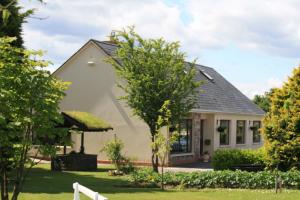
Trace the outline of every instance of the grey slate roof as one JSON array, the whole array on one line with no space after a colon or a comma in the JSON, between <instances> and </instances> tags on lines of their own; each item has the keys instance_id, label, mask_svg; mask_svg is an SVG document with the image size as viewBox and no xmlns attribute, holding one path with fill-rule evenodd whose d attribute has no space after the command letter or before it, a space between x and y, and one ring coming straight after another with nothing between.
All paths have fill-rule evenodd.
<instances>
[{"instance_id":1,"label":"grey slate roof","mask_svg":"<svg viewBox=\"0 0 300 200\"><path fill-rule=\"evenodd\" d=\"M198 70L196 77L196 80L204 82L200 87L201 92L198 98L198 102L194 109L196 110L194 111L214 113L218 112L223 113L245 114L254 115L263 115L266 113L261 109L223 77L216 71L213 68L200 65L197 64L196 67ZM110 56L113 54L117 47L115 44L108 42L102 41L92 40L95 44L99 46L104 52ZM210 77L213 79L211 81Z\"/></svg>"}]
</instances>

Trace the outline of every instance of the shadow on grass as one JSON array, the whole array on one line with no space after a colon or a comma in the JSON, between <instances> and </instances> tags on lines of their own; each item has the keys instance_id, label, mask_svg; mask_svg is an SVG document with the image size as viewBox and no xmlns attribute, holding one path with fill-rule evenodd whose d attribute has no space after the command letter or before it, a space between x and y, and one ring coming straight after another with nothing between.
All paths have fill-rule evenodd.
<instances>
[{"instance_id":1,"label":"shadow on grass","mask_svg":"<svg viewBox=\"0 0 300 200\"><path fill-rule=\"evenodd\" d=\"M147 192L148 193L162 191L158 188L138 188L130 187L130 182L127 181L125 177L113 177L107 176L107 171L110 169L101 168L96 172L72 172L68 171L60 172L52 171L44 167L42 168L38 167L32 169L29 174L25 182L24 187L22 191L24 193L45 193L49 194L68 193L73 193L72 183L77 182L89 188L102 194L127 193Z\"/></svg>"}]
</instances>

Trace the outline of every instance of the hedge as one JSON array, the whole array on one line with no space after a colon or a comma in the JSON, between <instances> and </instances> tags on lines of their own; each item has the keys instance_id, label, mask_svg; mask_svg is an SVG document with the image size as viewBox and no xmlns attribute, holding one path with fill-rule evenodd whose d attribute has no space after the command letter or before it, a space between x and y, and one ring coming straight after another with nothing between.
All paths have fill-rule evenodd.
<instances>
[{"instance_id":1,"label":"hedge","mask_svg":"<svg viewBox=\"0 0 300 200\"><path fill-rule=\"evenodd\" d=\"M231 169L235 166L248 164L249 165L258 165L265 166L265 153L263 149L253 150L232 149L219 149L215 151L215 152L212 159L212 165L215 170L224 170Z\"/></svg>"},{"instance_id":2,"label":"hedge","mask_svg":"<svg viewBox=\"0 0 300 200\"><path fill-rule=\"evenodd\" d=\"M253 189L269 189L274 188L275 184L275 175L272 171L250 172L242 171L236 170L238 171L223 170L225 171L208 171L204 172L182 173L167 172L164 176L164 184L171 186L177 186L182 185L188 188L230 188ZM147 185L151 186L160 184L161 176L150 169L140 169L132 173L129 180L136 184ZM284 188L291 189L300 189L300 171L291 171L287 172L279 172Z\"/></svg>"}]
</instances>

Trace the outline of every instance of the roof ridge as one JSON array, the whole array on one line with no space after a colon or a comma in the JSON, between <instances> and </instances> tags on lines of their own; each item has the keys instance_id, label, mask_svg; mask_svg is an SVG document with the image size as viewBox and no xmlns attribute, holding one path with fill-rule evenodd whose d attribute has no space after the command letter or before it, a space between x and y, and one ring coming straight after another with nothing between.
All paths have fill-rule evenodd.
<instances>
[{"instance_id":1,"label":"roof ridge","mask_svg":"<svg viewBox=\"0 0 300 200\"><path fill-rule=\"evenodd\" d=\"M91 39L89 40L97 43L101 43L113 46L117 46L117 44L113 43L110 41L102 41L94 39Z\"/></svg>"}]
</instances>

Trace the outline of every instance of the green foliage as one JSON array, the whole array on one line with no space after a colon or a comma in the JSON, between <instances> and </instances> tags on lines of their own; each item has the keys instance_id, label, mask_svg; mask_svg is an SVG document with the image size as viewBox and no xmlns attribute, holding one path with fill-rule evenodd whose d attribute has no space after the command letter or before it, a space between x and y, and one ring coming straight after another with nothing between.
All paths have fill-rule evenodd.
<instances>
[{"instance_id":1,"label":"green foliage","mask_svg":"<svg viewBox=\"0 0 300 200\"><path fill-rule=\"evenodd\" d=\"M269 112L270 108L271 101L270 99L275 89L276 88L274 88L269 91L270 92L265 92L265 94L261 95L255 95L253 100L251 100L263 110L266 112Z\"/></svg>"},{"instance_id":2,"label":"green foliage","mask_svg":"<svg viewBox=\"0 0 300 200\"><path fill-rule=\"evenodd\" d=\"M18 0L1 0L0 7L0 22L1 20L0 27L0 37L8 36L11 37L16 37L17 39L11 43L13 45L17 47L22 47L23 45L22 32L22 24L26 22L26 17L30 16L33 12L35 10L31 9L24 12L21 11L22 7L18 6Z\"/></svg>"},{"instance_id":3,"label":"green foliage","mask_svg":"<svg viewBox=\"0 0 300 200\"><path fill-rule=\"evenodd\" d=\"M160 129L165 125L167 126L171 126L170 121L170 119L172 115L170 109L169 111L170 102L169 100L165 101L165 102L160 110L161 115L158 118L158 122L157 120L156 126L158 129L156 134L154 138L155 139L152 143L152 149L155 149L155 155L158 156L163 167L165 164L165 160L171 150L174 143L178 138L178 134L175 132L168 136L163 134Z\"/></svg>"},{"instance_id":4,"label":"green foliage","mask_svg":"<svg viewBox=\"0 0 300 200\"><path fill-rule=\"evenodd\" d=\"M159 175L160 174L155 172L150 168L141 168L134 171L134 172L130 174L129 181L133 182L136 184L141 184L146 183L148 187L149 186L158 186L161 182L161 176Z\"/></svg>"},{"instance_id":5,"label":"green foliage","mask_svg":"<svg viewBox=\"0 0 300 200\"><path fill-rule=\"evenodd\" d=\"M114 139L105 144L101 152L105 152L108 158L114 165L117 171L116 174L120 174L124 173L126 174L130 173L135 170L135 167L134 167L132 162L131 159L122 154L122 151L124 147L124 143L119 139L115 135Z\"/></svg>"},{"instance_id":6,"label":"green foliage","mask_svg":"<svg viewBox=\"0 0 300 200\"><path fill-rule=\"evenodd\" d=\"M177 124L193 107L196 102L195 94L197 93L200 83L193 80L197 72L193 63L187 66L185 62L186 55L179 50L180 46L178 42L173 42L169 43L162 39L144 39L135 32L133 28L129 28L129 31L123 31L117 32L116 36L113 38L118 47L114 56L108 60L115 68L122 82L119 86L125 91L125 96L122 97L132 109L135 115L139 116L149 127L152 141L155 140L154 137L158 130L157 123L159 116L161 116L160 110L165 102L169 101L169 109L172 114L170 120L172 124ZM152 164L157 167L157 161L152 154ZM153 155L155 152L152 148Z\"/></svg>"},{"instance_id":7,"label":"green foliage","mask_svg":"<svg viewBox=\"0 0 300 200\"><path fill-rule=\"evenodd\" d=\"M172 186L176 186L183 185L189 188L232 188L255 189L270 189L274 188L275 182L275 173L268 171L255 172L235 171L226 170L222 171L211 171L199 172L187 173L179 172L175 173L171 172L165 172L164 183L167 185ZM161 178L159 174L154 172L147 168L136 170L130 177L130 181L136 184L151 185L159 185ZM291 189L300 189L300 171L290 171L288 172L280 172L279 175L283 182L283 187Z\"/></svg>"},{"instance_id":8,"label":"green foliage","mask_svg":"<svg viewBox=\"0 0 300 200\"><path fill-rule=\"evenodd\" d=\"M106 143L101 151L106 153L106 155L111 162L112 160L112 162L117 170L119 171L121 168L121 164L124 159L124 157L122 154L122 150L124 147L124 143L119 139L115 136L114 139Z\"/></svg>"},{"instance_id":9,"label":"green foliage","mask_svg":"<svg viewBox=\"0 0 300 200\"><path fill-rule=\"evenodd\" d=\"M293 72L293 74L288 80L281 88L275 89L273 94L271 98L271 108L269 112L266 116L263 123L263 133L265 140L265 147L267 151L269 164L270 167L278 167L282 170L287 170L295 167L299 169L300 167L300 98L300 67L296 67Z\"/></svg>"},{"instance_id":10,"label":"green foliage","mask_svg":"<svg viewBox=\"0 0 300 200\"><path fill-rule=\"evenodd\" d=\"M231 149L219 149L215 151L212 160L212 164L214 169L217 170L221 170L232 169L233 166L235 166L243 164L254 164L265 165L265 154L264 149L260 148L262 149L256 150L251 150Z\"/></svg>"},{"instance_id":11,"label":"green foliage","mask_svg":"<svg viewBox=\"0 0 300 200\"><path fill-rule=\"evenodd\" d=\"M64 95L64 91L67 87L67 84L58 80L54 77L45 69L49 63L38 58L43 54L39 51L29 51L22 48L17 48L10 45L15 40L12 38L0 38L0 131L0 166L1 178L9 176L9 180L13 180L13 192L12 199L16 199L24 182L25 167L32 167L32 163L28 155L28 151L33 147L33 137L38 138L34 141L41 147L37 150L41 153L46 152L55 152L50 150L54 148L53 144L45 143L48 139L50 141L58 136L64 139L67 134L67 130L55 128L57 124L62 122L62 118L60 114L58 104ZM9 170L13 168L17 170L15 174L8 174Z\"/></svg>"},{"instance_id":12,"label":"green foliage","mask_svg":"<svg viewBox=\"0 0 300 200\"><path fill-rule=\"evenodd\" d=\"M163 125L165 125L169 127L171 126L170 121L170 119L172 115L170 109L169 111L170 101L168 100L166 101L165 101L161 109L160 110L161 115L158 118L157 125L155 126L159 129L154 137L154 141L152 143L152 149L154 149L154 155L155 155L159 158L161 166L161 188L164 189L164 169L165 161L171 150L173 145L176 141L178 138L178 133L174 132L170 135L164 135L160 130Z\"/></svg>"}]
</instances>

